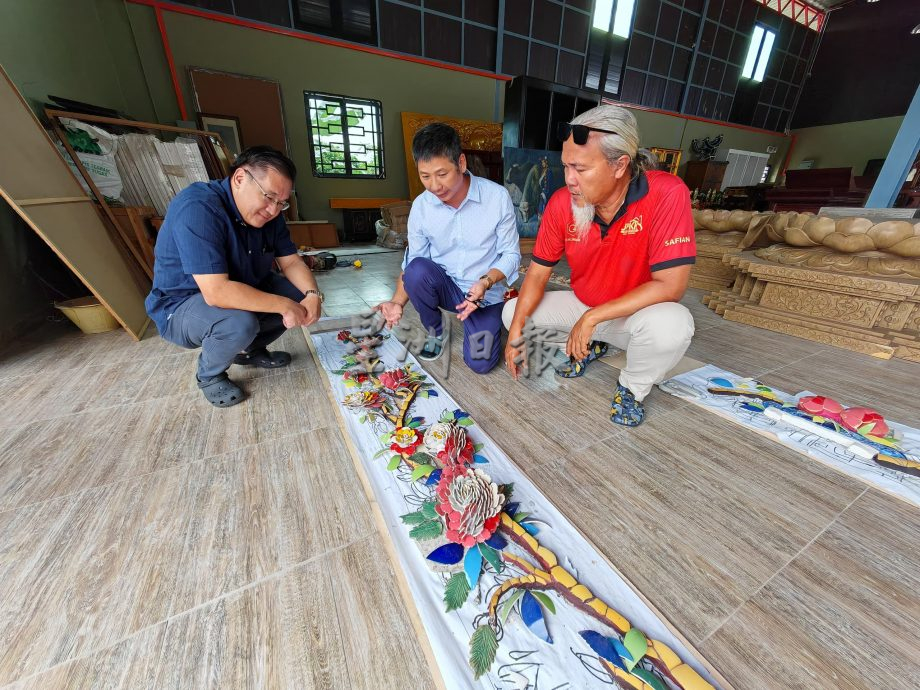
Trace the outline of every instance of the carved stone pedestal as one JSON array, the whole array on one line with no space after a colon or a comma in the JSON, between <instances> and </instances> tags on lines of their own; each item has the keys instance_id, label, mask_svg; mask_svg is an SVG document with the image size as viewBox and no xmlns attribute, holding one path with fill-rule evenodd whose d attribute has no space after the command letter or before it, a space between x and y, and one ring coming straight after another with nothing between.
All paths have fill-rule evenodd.
<instances>
[{"instance_id":1,"label":"carved stone pedestal","mask_svg":"<svg viewBox=\"0 0 920 690\"><path fill-rule=\"evenodd\" d=\"M725 257L726 265L737 273L731 288L719 289L704 297L704 303L727 319L887 359L893 357L920 362L920 280L911 276L887 277L847 274L846 268L818 269L803 265L787 265L800 262L794 253L802 251L791 247L773 246L756 252L746 251Z\"/></svg>"}]
</instances>

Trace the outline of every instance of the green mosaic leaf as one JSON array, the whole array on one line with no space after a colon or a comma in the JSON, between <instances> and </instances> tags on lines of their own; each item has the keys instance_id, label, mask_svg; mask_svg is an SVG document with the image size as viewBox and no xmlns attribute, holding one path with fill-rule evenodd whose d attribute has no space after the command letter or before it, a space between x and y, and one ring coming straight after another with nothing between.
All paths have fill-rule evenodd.
<instances>
[{"instance_id":1,"label":"green mosaic leaf","mask_svg":"<svg viewBox=\"0 0 920 690\"><path fill-rule=\"evenodd\" d=\"M515 589L513 592L503 604L500 610L500 619L503 626L514 607L517 601L522 597L526 590L522 589Z\"/></svg>"},{"instance_id":2,"label":"green mosaic leaf","mask_svg":"<svg viewBox=\"0 0 920 690\"><path fill-rule=\"evenodd\" d=\"M449 612L461 608L466 601L471 590L465 573L461 572L453 575L448 581L445 586L444 597L444 601L446 605L446 611Z\"/></svg>"},{"instance_id":3,"label":"green mosaic leaf","mask_svg":"<svg viewBox=\"0 0 920 690\"><path fill-rule=\"evenodd\" d=\"M546 594L542 592L536 591L531 591L531 593L550 613L555 614L556 612L555 605L551 598Z\"/></svg>"},{"instance_id":4,"label":"green mosaic leaf","mask_svg":"<svg viewBox=\"0 0 920 690\"><path fill-rule=\"evenodd\" d=\"M424 540L438 538L443 532L443 525L440 520L430 520L420 524L411 530L409 536L416 540Z\"/></svg>"},{"instance_id":5,"label":"green mosaic leaf","mask_svg":"<svg viewBox=\"0 0 920 690\"><path fill-rule=\"evenodd\" d=\"M421 524L429 519L420 511L410 513L406 514L400 516L400 518L405 524L414 525Z\"/></svg>"},{"instance_id":6,"label":"green mosaic leaf","mask_svg":"<svg viewBox=\"0 0 920 690\"><path fill-rule=\"evenodd\" d=\"M495 632L489 625L484 625L477 628L470 640L470 650L469 663L474 672L475 679L477 679L488 671L494 661L498 647L498 640Z\"/></svg>"},{"instance_id":7,"label":"green mosaic leaf","mask_svg":"<svg viewBox=\"0 0 920 690\"><path fill-rule=\"evenodd\" d=\"M644 634L639 630L635 628L631 628L625 635L623 639L623 644L632 656L632 661L624 659L626 665L628 670L632 671L633 667L644 657L648 649L648 643Z\"/></svg>"},{"instance_id":8,"label":"green mosaic leaf","mask_svg":"<svg viewBox=\"0 0 920 690\"><path fill-rule=\"evenodd\" d=\"M459 426L466 427L473 426L475 423L468 417L464 417L457 422Z\"/></svg>"},{"instance_id":9,"label":"green mosaic leaf","mask_svg":"<svg viewBox=\"0 0 920 690\"><path fill-rule=\"evenodd\" d=\"M436 468L432 465L426 464L417 466L412 472L411 476L411 480L415 481L432 473Z\"/></svg>"},{"instance_id":10,"label":"green mosaic leaf","mask_svg":"<svg viewBox=\"0 0 920 690\"><path fill-rule=\"evenodd\" d=\"M435 509L436 503L431 501L425 503L421 505L420 511L424 514L426 518L431 519L438 519L438 515Z\"/></svg>"},{"instance_id":11,"label":"green mosaic leaf","mask_svg":"<svg viewBox=\"0 0 920 690\"><path fill-rule=\"evenodd\" d=\"M402 457L397 455L394 455L389 462L387 466L387 471L393 471L397 469L401 463Z\"/></svg>"},{"instance_id":12,"label":"green mosaic leaf","mask_svg":"<svg viewBox=\"0 0 920 690\"><path fill-rule=\"evenodd\" d=\"M631 672L633 676L639 678L654 690L667 690L667 688L663 682L656 676L646 669L640 668L633 668Z\"/></svg>"},{"instance_id":13,"label":"green mosaic leaf","mask_svg":"<svg viewBox=\"0 0 920 690\"><path fill-rule=\"evenodd\" d=\"M497 573L503 572L504 564L498 552L493 548L481 542L478 547L481 554Z\"/></svg>"}]
</instances>

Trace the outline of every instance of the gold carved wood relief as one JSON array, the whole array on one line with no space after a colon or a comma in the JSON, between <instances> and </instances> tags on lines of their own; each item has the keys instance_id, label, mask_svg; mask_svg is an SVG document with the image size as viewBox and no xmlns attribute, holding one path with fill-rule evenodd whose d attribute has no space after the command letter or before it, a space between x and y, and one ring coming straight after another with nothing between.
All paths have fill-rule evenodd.
<instances>
[{"instance_id":1,"label":"gold carved wood relief","mask_svg":"<svg viewBox=\"0 0 920 690\"><path fill-rule=\"evenodd\" d=\"M413 112L402 112L401 117L409 194L409 198L413 199L425 190L418 177L411 149L413 137L420 128L434 122L442 122L455 128L460 135L462 148L468 150L502 152L502 124L494 122L453 118Z\"/></svg>"}]
</instances>

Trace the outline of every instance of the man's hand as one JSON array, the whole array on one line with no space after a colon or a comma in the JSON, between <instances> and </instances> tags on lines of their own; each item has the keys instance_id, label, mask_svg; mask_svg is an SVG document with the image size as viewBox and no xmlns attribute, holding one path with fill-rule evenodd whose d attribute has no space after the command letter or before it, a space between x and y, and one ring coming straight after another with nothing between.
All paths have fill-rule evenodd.
<instances>
[{"instance_id":1,"label":"man's hand","mask_svg":"<svg viewBox=\"0 0 920 690\"><path fill-rule=\"evenodd\" d=\"M484 280L480 280L473 284L467 294L467 299L454 306L457 311L457 315L460 321L464 321L473 312L479 307L475 302L483 299L487 291L486 285Z\"/></svg>"},{"instance_id":2,"label":"man's hand","mask_svg":"<svg viewBox=\"0 0 920 690\"><path fill-rule=\"evenodd\" d=\"M281 312L282 320L285 327L289 329L295 327L308 325L317 319L309 320L309 314L306 308L301 304L290 300L288 308Z\"/></svg>"},{"instance_id":3,"label":"man's hand","mask_svg":"<svg viewBox=\"0 0 920 690\"><path fill-rule=\"evenodd\" d=\"M566 354L575 359L575 361L580 361L589 355L589 346L597 324L595 322L592 312L589 308L574 325L569 335L566 346Z\"/></svg>"},{"instance_id":4,"label":"man's hand","mask_svg":"<svg viewBox=\"0 0 920 690\"><path fill-rule=\"evenodd\" d=\"M373 311L381 314L384 318L388 327L393 328L401 320L403 313L403 306L393 301L385 301L373 307Z\"/></svg>"},{"instance_id":5,"label":"man's hand","mask_svg":"<svg viewBox=\"0 0 920 690\"><path fill-rule=\"evenodd\" d=\"M314 323L320 318L322 310L322 302L318 294L313 293L309 293L301 300L300 305L303 306L307 313L307 318L306 322L300 325L307 326Z\"/></svg>"},{"instance_id":6,"label":"man's hand","mask_svg":"<svg viewBox=\"0 0 920 690\"><path fill-rule=\"evenodd\" d=\"M514 379L518 380L521 372L526 366L526 352L524 340L522 333L519 329L511 329L509 333L504 355L506 367Z\"/></svg>"}]
</instances>

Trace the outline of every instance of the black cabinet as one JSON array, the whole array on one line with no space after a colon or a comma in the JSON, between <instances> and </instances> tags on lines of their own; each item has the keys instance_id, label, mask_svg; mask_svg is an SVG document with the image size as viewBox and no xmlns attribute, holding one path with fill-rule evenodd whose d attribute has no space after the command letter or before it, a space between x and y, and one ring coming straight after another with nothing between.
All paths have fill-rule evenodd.
<instances>
[{"instance_id":1,"label":"black cabinet","mask_svg":"<svg viewBox=\"0 0 920 690\"><path fill-rule=\"evenodd\" d=\"M507 84L505 98L505 117L503 125L503 145L507 147L543 150L561 150L561 144L556 137L556 126L558 122L568 122L577 115L598 105L600 97L598 93L576 89L529 77L517 77Z\"/></svg>"},{"instance_id":2,"label":"black cabinet","mask_svg":"<svg viewBox=\"0 0 920 690\"><path fill-rule=\"evenodd\" d=\"M375 242L377 237L376 232L376 221L381 219L381 214L379 208L372 209L343 209L344 231L344 241L350 243Z\"/></svg>"}]
</instances>

